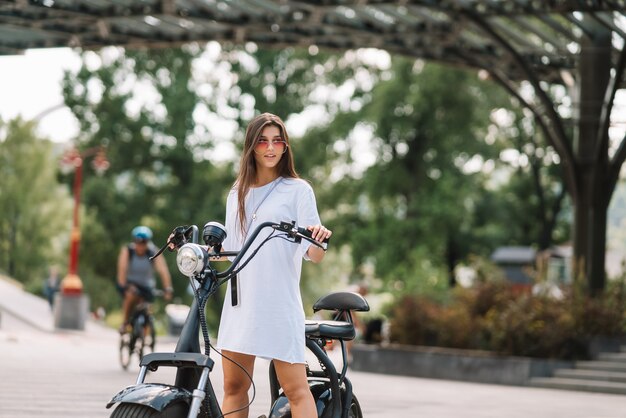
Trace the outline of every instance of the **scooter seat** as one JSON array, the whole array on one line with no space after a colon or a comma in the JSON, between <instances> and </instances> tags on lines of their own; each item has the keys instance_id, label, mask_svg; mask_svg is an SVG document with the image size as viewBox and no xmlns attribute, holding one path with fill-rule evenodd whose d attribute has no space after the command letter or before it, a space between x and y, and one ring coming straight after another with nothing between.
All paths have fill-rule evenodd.
<instances>
[{"instance_id":1,"label":"scooter seat","mask_svg":"<svg viewBox=\"0 0 626 418\"><path fill-rule=\"evenodd\" d=\"M305 320L305 332L306 336L311 337L332 339L351 340L355 338L355 330L353 324L344 321L322 320Z\"/></svg>"},{"instance_id":2,"label":"scooter seat","mask_svg":"<svg viewBox=\"0 0 626 418\"><path fill-rule=\"evenodd\" d=\"M369 311L369 306L365 298L359 294L354 292L334 292L322 297L315 302L312 309L316 312L320 310L342 310L365 311Z\"/></svg>"}]
</instances>

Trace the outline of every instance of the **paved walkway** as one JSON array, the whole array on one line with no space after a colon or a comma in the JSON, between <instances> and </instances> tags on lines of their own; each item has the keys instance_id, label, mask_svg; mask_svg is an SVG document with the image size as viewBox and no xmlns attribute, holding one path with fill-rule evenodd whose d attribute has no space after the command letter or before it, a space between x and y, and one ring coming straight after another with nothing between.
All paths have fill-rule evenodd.
<instances>
[{"instance_id":1,"label":"paved walkway","mask_svg":"<svg viewBox=\"0 0 626 418\"><path fill-rule=\"evenodd\" d=\"M0 418L105 418L111 414L104 406L112 395L124 387L134 383L138 369L136 362L127 373L118 365L116 332L96 323L89 323L85 331L53 331L51 313L44 300L9 287L6 281L0 280L0 310L2 314L0 325ZM489 385L353 372L350 375L366 418L408 418L419 417L452 418L467 417L522 418L622 418L626 417L626 397L622 396L496 385ZM255 372L255 381L257 385L257 399L251 407L250 418L269 413L269 393L267 381L267 361L258 360ZM221 363L215 354L216 368L212 375L217 394L221 399ZM149 376L149 381L171 382L172 370L165 369ZM173 340L161 339L156 351L168 351L173 349Z\"/></svg>"}]
</instances>

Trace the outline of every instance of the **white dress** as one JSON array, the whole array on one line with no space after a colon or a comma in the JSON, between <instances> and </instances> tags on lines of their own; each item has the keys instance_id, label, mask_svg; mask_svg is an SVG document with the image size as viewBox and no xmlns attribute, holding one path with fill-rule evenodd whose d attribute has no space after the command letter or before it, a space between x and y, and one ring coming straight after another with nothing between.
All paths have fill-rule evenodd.
<instances>
[{"instance_id":1,"label":"white dress","mask_svg":"<svg viewBox=\"0 0 626 418\"><path fill-rule=\"evenodd\" d=\"M305 363L305 318L299 286L302 262L310 245L305 239L299 245L279 238L273 238L265 244L255 256L238 275L239 304L233 307L231 301L231 286L229 282L224 302L218 335L218 348L268 359L276 359L291 363ZM250 190L246 199L247 220L246 225L250 224L249 236L261 222L295 221L297 226L305 226L320 224L314 193L310 185L305 180L279 178L273 190L267 195L274 183ZM223 244L224 251L238 251L244 242L237 218L237 191L232 189L227 199L226 222L227 237ZM274 230L266 228L258 236L246 254L248 256L257 248L259 243ZM258 218L250 223L253 211L267 194L265 199L256 212Z\"/></svg>"}]
</instances>

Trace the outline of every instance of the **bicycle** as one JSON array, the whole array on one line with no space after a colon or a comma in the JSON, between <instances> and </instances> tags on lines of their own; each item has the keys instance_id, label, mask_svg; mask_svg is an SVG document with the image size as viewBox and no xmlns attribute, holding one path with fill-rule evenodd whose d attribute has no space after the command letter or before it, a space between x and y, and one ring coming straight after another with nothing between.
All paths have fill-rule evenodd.
<instances>
[{"instance_id":1,"label":"bicycle","mask_svg":"<svg viewBox=\"0 0 626 418\"><path fill-rule=\"evenodd\" d=\"M129 328L126 332L120 335L119 355L120 363L123 369L127 371L134 353L141 360L147 347L150 352L154 352L156 341L156 332L154 324L154 317L150 309L150 303L142 299L134 308L130 315ZM162 296L163 292L155 289L153 292L154 296Z\"/></svg>"},{"instance_id":2,"label":"bicycle","mask_svg":"<svg viewBox=\"0 0 626 418\"><path fill-rule=\"evenodd\" d=\"M155 256L159 256L169 245L178 248L177 265L180 272L188 277L195 290L195 297L173 353L151 353L142 358L140 364L141 368L135 384L117 393L107 404L107 409L117 404L110 418L192 418L201 417L220 418L224 417L209 377L215 362L210 358L211 345L204 311L208 298L217 291L219 287L237 274L269 239L280 238L297 243L304 239L324 249L325 245L312 239L310 231L289 222L274 223L266 222L259 225L244 243L240 251L232 252L221 251L221 245L226 235L224 227L216 222L208 222L203 229L203 237L206 247L198 244L198 226L176 227L168 241ZM347 375L345 340L354 339L355 332L350 311L368 311L369 307L366 300L356 293L340 292L327 295L314 304L314 310L332 310L336 312L333 320L307 321L305 325L306 333L306 347L315 355L321 366L321 371L307 370L307 379L317 407L319 417L330 418L362 418L362 412ZM270 381L272 405L269 418L286 418L292 416L287 399L281 389L272 363L270 369ZM146 373L156 371L161 367L176 367L175 384L145 383ZM324 348L328 340L340 340L344 363L339 374ZM274 229L258 246L247 259L242 260L260 232L266 228ZM222 271L217 271L210 262L221 257L234 257L230 266ZM204 353L201 352L198 335L201 330L204 343Z\"/></svg>"}]
</instances>

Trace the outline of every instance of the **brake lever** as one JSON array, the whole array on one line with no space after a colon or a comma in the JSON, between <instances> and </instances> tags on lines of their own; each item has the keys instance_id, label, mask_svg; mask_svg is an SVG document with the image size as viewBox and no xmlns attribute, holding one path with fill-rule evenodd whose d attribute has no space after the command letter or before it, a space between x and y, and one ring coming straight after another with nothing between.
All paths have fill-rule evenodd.
<instances>
[{"instance_id":1,"label":"brake lever","mask_svg":"<svg viewBox=\"0 0 626 418\"><path fill-rule=\"evenodd\" d=\"M276 229L286 232L289 237L293 238L295 243L300 243L303 238L320 248L326 251L328 246L329 238L324 239L322 243L312 238L312 231L305 228L300 227L296 227L295 221L290 222L286 222L282 221ZM323 243L327 244L326 247L322 245Z\"/></svg>"},{"instance_id":2,"label":"brake lever","mask_svg":"<svg viewBox=\"0 0 626 418\"><path fill-rule=\"evenodd\" d=\"M307 241L323 250L323 251L327 251L327 245L325 246L321 243L318 241L306 235L299 232L298 233L298 237L296 238L296 242L301 242L302 237L303 238ZM328 239L325 239L324 242L327 243Z\"/></svg>"},{"instance_id":3,"label":"brake lever","mask_svg":"<svg viewBox=\"0 0 626 418\"><path fill-rule=\"evenodd\" d=\"M156 254L149 258L150 261L152 261L161 254L167 249L172 252L178 249L183 245L188 242L189 238L189 234L193 232L193 226L182 225L174 228L170 235L165 245L158 250ZM174 247L170 248L173 243Z\"/></svg>"},{"instance_id":4,"label":"brake lever","mask_svg":"<svg viewBox=\"0 0 626 418\"><path fill-rule=\"evenodd\" d=\"M153 256L148 259L151 261L152 261L160 255L168 248L169 244L170 243L167 243L157 251Z\"/></svg>"}]
</instances>

